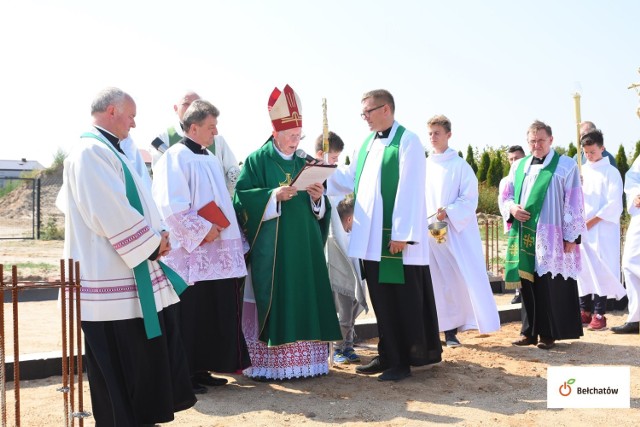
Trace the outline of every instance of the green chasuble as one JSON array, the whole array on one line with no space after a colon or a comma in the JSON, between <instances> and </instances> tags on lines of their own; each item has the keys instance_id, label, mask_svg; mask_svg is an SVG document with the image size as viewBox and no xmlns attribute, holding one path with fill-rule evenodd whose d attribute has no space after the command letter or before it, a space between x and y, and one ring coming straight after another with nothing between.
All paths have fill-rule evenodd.
<instances>
[{"instance_id":1,"label":"green chasuble","mask_svg":"<svg viewBox=\"0 0 640 427\"><path fill-rule=\"evenodd\" d=\"M239 219L251 246L249 259L260 327L259 338L270 347L300 341L333 341L342 339L330 285L324 252L324 246L328 233L331 210L325 197L327 207L324 219L318 220L313 213L309 196L303 189L299 189L297 196L280 203L281 215L265 222L261 220L273 190L287 183L287 177L293 177L305 166L305 160L296 156L291 160L284 160L273 147L273 140L269 139L265 144L246 159L237 183L234 202Z\"/></svg>"}]
</instances>

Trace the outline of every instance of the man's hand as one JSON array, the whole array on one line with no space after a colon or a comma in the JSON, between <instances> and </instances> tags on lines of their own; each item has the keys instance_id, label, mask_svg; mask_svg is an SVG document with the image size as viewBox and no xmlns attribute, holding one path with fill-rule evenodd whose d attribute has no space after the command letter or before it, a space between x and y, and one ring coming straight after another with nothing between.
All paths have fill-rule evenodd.
<instances>
[{"instance_id":1,"label":"man's hand","mask_svg":"<svg viewBox=\"0 0 640 427\"><path fill-rule=\"evenodd\" d=\"M297 195L297 188L293 186L283 186L276 189L275 188L276 200L281 202L290 200L292 198Z\"/></svg>"},{"instance_id":2,"label":"man's hand","mask_svg":"<svg viewBox=\"0 0 640 427\"><path fill-rule=\"evenodd\" d=\"M320 183L316 183L309 185L306 189L309 195L316 204L317 204L321 197L323 196L324 192L324 188L322 184Z\"/></svg>"},{"instance_id":3,"label":"man's hand","mask_svg":"<svg viewBox=\"0 0 640 427\"><path fill-rule=\"evenodd\" d=\"M576 243L574 242L565 242L567 241L563 242L564 253L569 253L574 251L576 247Z\"/></svg>"},{"instance_id":4,"label":"man's hand","mask_svg":"<svg viewBox=\"0 0 640 427\"><path fill-rule=\"evenodd\" d=\"M224 228L216 224L213 224L211 228L203 240L205 242L211 242L218 238L221 232Z\"/></svg>"},{"instance_id":5,"label":"man's hand","mask_svg":"<svg viewBox=\"0 0 640 427\"><path fill-rule=\"evenodd\" d=\"M398 241L390 240L389 245L389 251L391 254L395 254L403 251L405 248L407 244L406 242L402 242Z\"/></svg>"},{"instance_id":6,"label":"man's hand","mask_svg":"<svg viewBox=\"0 0 640 427\"><path fill-rule=\"evenodd\" d=\"M443 221L447 216L446 209L443 207L439 207L435 218L439 221Z\"/></svg>"},{"instance_id":7,"label":"man's hand","mask_svg":"<svg viewBox=\"0 0 640 427\"><path fill-rule=\"evenodd\" d=\"M165 256L170 252L171 248L171 246L169 236L169 232L167 231L163 231L159 234L161 234L161 238L160 247L158 254L158 258Z\"/></svg>"},{"instance_id":8,"label":"man's hand","mask_svg":"<svg viewBox=\"0 0 640 427\"><path fill-rule=\"evenodd\" d=\"M586 221L586 226L588 231L589 230L594 226L601 221L601 218L597 217L593 217Z\"/></svg>"},{"instance_id":9,"label":"man's hand","mask_svg":"<svg viewBox=\"0 0 640 427\"><path fill-rule=\"evenodd\" d=\"M530 218L530 213L522 208L522 206L518 204L515 204L511 206L510 211L511 215L517 220L521 222L525 222L529 220Z\"/></svg>"}]
</instances>

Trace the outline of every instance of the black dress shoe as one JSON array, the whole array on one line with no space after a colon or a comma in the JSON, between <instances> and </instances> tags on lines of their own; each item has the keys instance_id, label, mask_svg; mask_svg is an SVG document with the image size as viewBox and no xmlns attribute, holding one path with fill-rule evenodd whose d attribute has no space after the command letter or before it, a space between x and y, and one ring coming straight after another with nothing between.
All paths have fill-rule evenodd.
<instances>
[{"instance_id":1,"label":"black dress shoe","mask_svg":"<svg viewBox=\"0 0 640 427\"><path fill-rule=\"evenodd\" d=\"M224 378L216 377L207 373L200 373L193 376L194 381L200 385L214 386L222 386L228 383L228 380Z\"/></svg>"},{"instance_id":2,"label":"black dress shoe","mask_svg":"<svg viewBox=\"0 0 640 427\"><path fill-rule=\"evenodd\" d=\"M356 367L356 373L365 374L369 375L379 373L384 371L388 369L387 365L380 362L380 357L376 356L371 362L365 365L361 365Z\"/></svg>"},{"instance_id":3,"label":"black dress shoe","mask_svg":"<svg viewBox=\"0 0 640 427\"><path fill-rule=\"evenodd\" d=\"M398 381L411 376L410 367L397 367L395 368L391 368L386 370L378 377L378 381Z\"/></svg>"},{"instance_id":4,"label":"black dress shoe","mask_svg":"<svg viewBox=\"0 0 640 427\"><path fill-rule=\"evenodd\" d=\"M549 350L555 347L555 339L552 338L540 337L540 341L537 345L538 348L546 350Z\"/></svg>"},{"instance_id":5,"label":"black dress shoe","mask_svg":"<svg viewBox=\"0 0 640 427\"><path fill-rule=\"evenodd\" d=\"M516 294L511 301L511 304L517 304L522 302L522 299L521 294Z\"/></svg>"},{"instance_id":6,"label":"black dress shoe","mask_svg":"<svg viewBox=\"0 0 640 427\"><path fill-rule=\"evenodd\" d=\"M536 345L538 341L535 337L521 336L519 340L512 342L513 345L520 346Z\"/></svg>"},{"instance_id":7,"label":"black dress shoe","mask_svg":"<svg viewBox=\"0 0 640 427\"><path fill-rule=\"evenodd\" d=\"M617 334L627 334L636 333L636 334L640 332L640 322L626 322L626 323L620 326L610 328L611 331Z\"/></svg>"}]
</instances>

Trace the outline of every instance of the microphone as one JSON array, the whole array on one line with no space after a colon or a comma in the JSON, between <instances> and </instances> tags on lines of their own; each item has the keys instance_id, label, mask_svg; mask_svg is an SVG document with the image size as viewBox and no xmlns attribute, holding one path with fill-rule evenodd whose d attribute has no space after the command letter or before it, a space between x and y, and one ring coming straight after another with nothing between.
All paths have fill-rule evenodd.
<instances>
[{"instance_id":1,"label":"microphone","mask_svg":"<svg viewBox=\"0 0 640 427\"><path fill-rule=\"evenodd\" d=\"M320 161L318 160L313 157L309 155L302 149L299 149L294 152L296 156L304 159L308 162L312 164L316 164Z\"/></svg>"},{"instance_id":2,"label":"microphone","mask_svg":"<svg viewBox=\"0 0 640 427\"><path fill-rule=\"evenodd\" d=\"M161 153L165 153L168 148L169 148L163 141L158 138L156 138L152 141L151 145L155 148Z\"/></svg>"}]
</instances>

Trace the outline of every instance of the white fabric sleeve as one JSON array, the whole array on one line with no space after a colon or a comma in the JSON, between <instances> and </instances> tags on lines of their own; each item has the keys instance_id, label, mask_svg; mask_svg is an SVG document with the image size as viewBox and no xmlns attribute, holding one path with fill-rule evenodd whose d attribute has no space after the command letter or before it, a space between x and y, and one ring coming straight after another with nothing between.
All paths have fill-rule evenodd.
<instances>
[{"instance_id":1,"label":"white fabric sleeve","mask_svg":"<svg viewBox=\"0 0 640 427\"><path fill-rule=\"evenodd\" d=\"M321 197L318 204L315 203L311 198L311 196L309 196L311 207L313 212L317 219L322 219L324 216L326 212L325 196Z\"/></svg>"},{"instance_id":2,"label":"white fabric sleeve","mask_svg":"<svg viewBox=\"0 0 640 427\"><path fill-rule=\"evenodd\" d=\"M281 216L280 207L280 203L276 199L276 193L275 191L271 193L270 201L269 199L263 215L262 221L267 221L274 218Z\"/></svg>"}]
</instances>

